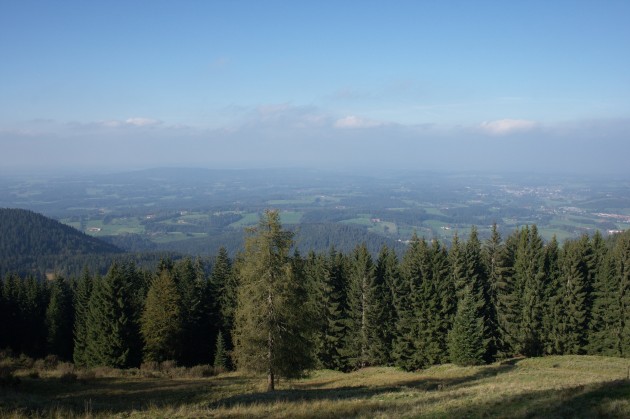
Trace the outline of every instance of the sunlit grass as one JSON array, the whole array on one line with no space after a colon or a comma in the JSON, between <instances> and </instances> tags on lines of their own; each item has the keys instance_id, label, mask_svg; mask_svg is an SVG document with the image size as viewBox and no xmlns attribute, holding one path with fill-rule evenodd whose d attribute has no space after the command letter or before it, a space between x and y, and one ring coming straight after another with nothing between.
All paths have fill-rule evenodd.
<instances>
[{"instance_id":1,"label":"sunlit grass","mask_svg":"<svg viewBox=\"0 0 630 419\"><path fill-rule=\"evenodd\" d=\"M630 417L630 381L628 375L630 359L581 356L564 356L543 358L515 359L486 366L462 367L443 365L412 373L389 367L368 368L347 374L325 370L315 371L308 378L278 382L276 393L266 393L264 377L245 376L238 373L225 373L209 377L195 376L184 369L161 371L99 369L87 371L75 370L76 379L64 378L64 370L42 371L36 378L31 368L15 371L21 381L19 385L3 389L0 398L0 417L130 417L134 418L213 417L241 418L383 417Z\"/></svg>"}]
</instances>

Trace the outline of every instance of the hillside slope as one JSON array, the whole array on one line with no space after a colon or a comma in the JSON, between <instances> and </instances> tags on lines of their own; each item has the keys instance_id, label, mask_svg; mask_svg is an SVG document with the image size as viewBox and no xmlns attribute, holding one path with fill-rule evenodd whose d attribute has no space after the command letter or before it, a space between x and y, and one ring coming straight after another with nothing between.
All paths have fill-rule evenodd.
<instances>
[{"instance_id":1,"label":"hillside slope","mask_svg":"<svg viewBox=\"0 0 630 419\"><path fill-rule=\"evenodd\" d=\"M43 270L54 269L55 265L54 260L73 258L79 256L123 253L121 249L113 245L87 235L71 227L37 213L28 210L0 208L0 274L4 275L9 272L40 274Z\"/></svg>"}]
</instances>

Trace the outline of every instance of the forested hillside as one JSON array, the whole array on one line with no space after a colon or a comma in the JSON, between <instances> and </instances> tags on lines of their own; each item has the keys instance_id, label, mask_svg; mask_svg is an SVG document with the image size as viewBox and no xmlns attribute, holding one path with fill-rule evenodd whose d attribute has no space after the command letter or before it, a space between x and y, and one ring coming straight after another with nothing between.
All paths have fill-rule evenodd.
<instances>
[{"instance_id":1,"label":"forested hillside","mask_svg":"<svg viewBox=\"0 0 630 419\"><path fill-rule=\"evenodd\" d=\"M302 223L286 227L295 233L294 246L303 253L308 253L309 251L324 252L333 247L340 251L351 252L357 243L364 243L372 255L376 255L384 244L401 254L406 247L402 242L373 233L362 227L347 224L325 223ZM243 250L244 234L242 230L230 230L218 232L207 237L193 238L181 241L164 243L156 246L149 242L145 242L146 247L134 247L133 243L123 241L127 236L113 236L105 239L130 250L143 251L161 250L166 251L175 251L190 255L215 255L219 247L225 247L230 255L234 255ZM137 240L141 240L141 236L136 236Z\"/></svg>"},{"instance_id":2,"label":"forested hillside","mask_svg":"<svg viewBox=\"0 0 630 419\"><path fill-rule=\"evenodd\" d=\"M55 268L55 262L80 256L88 256L93 257L106 254L117 254L123 252L118 247L82 233L73 228L54 220L28 210L0 208L0 274L16 271L22 273L39 273L43 270Z\"/></svg>"},{"instance_id":3,"label":"forested hillside","mask_svg":"<svg viewBox=\"0 0 630 419\"><path fill-rule=\"evenodd\" d=\"M604 239L598 234L559 244L556 240L544 243L535 226L526 226L502 239L495 227L493 237L482 242L473 227L467 241L455 239L451 247L415 237L401 257L385 246L376 258L359 242L351 252L287 253L291 231L284 233L282 264L276 269L272 258L269 272L290 279L294 291L285 298L299 300L299 316L290 308L282 327L300 338L289 343L305 342L303 348L293 347L288 353L307 355L317 367L346 371L377 365L395 365L409 371L447 362L468 366L516 356L541 356L555 354L595 354L626 357L630 355L630 232ZM216 362L223 368L244 366L248 351L234 346L246 341L267 345L266 340L249 339L247 326L258 314L246 311L248 295L267 295L267 291L242 288L262 286L255 271L265 253L246 252L231 260L223 248L213 261L210 275L202 259L163 260L155 271L140 268L132 263L114 262L104 277L86 272L80 277L41 282L9 274L1 285L0 315L3 320L0 332L0 346L31 355L53 354L81 365L139 366L141 362L172 360L185 365ZM240 357L227 356L234 350Z\"/></svg>"}]
</instances>

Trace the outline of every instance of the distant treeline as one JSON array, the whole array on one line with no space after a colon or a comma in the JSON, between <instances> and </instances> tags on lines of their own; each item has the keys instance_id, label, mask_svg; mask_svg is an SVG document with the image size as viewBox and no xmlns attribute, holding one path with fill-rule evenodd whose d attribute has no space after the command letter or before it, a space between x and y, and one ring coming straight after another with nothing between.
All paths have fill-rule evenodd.
<instances>
[{"instance_id":1,"label":"distant treeline","mask_svg":"<svg viewBox=\"0 0 630 419\"><path fill-rule=\"evenodd\" d=\"M312 223L308 222L290 226L286 228L295 232L295 247L303 253L307 253L311 250L318 252L324 252L333 247L345 253L351 252L357 243L364 243L372 255L376 256L384 244L393 249L400 255L406 248L405 244L368 231L362 226L339 223ZM188 255L215 255L220 247L227 249L229 255L234 256L242 250L245 236L242 229L230 229L214 232L205 237L193 237L178 241L157 245L150 242L142 236L134 234L107 237L103 239L118 246L133 252L148 252L165 251L176 252Z\"/></svg>"},{"instance_id":2,"label":"distant treeline","mask_svg":"<svg viewBox=\"0 0 630 419\"><path fill-rule=\"evenodd\" d=\"M310 329L315 330L310 347L319 367L347 371L371 365L395 365L410 371L441 363L477 364L517 356L541 356L551 354L595 354L630 357L630 231L604 239L598 233L559 245L555 240L544 244L535 225L518 229L503 241L495 227L491 238L481 243L474 227L466 242L455 238L449 249L439 242L415 237L400 258L394 250L385 246L375 258L362 243L349 252L334 250L292 255L292 268L299 270L308 294L308 306L315 312ZM80 365L138 366L143 362L174 360L183 365L211 363L219 356L221 365L229 368L233 332L241 265L238 256L232 261L223 247L211 263L188 258L175 261L163 259L156 269L144 269L131 262L113 262L104 277L85 271L78 277L39 281L30 276L6 275L0 285L0 347L36 357L52 354Z\"/></svg>"}]
</instances>

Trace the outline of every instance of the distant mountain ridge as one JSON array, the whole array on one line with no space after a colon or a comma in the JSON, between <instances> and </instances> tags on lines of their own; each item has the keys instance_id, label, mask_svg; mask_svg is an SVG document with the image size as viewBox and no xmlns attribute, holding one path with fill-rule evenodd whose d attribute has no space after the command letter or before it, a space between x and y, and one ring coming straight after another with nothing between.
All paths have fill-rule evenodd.
<instances>
[{"instance_id":1,"label":"distant mountain ridge","mask_svg":"<svg viewBox=\"0 0 630 419\"><path fill-rule=\"evenodd\" d=\"M9 272L26 273L40 273L43 267L54 269L54 260L61 258L72 258L85 255L118 254L125 252L116 246L85 234L71 227L37 213L28 210L20 209L0 208L0 274L4 275Z\"/></svg>"}]
</instances>

